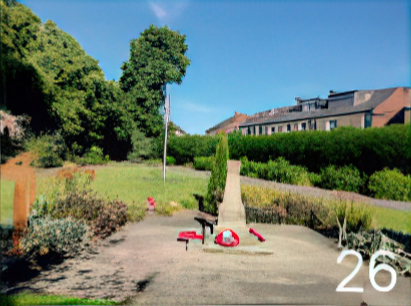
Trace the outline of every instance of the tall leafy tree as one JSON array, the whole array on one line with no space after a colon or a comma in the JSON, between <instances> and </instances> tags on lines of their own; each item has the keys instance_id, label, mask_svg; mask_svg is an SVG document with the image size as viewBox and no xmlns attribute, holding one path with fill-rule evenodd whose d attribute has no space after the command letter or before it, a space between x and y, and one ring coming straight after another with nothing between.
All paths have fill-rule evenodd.
<instances>
[{"instance_id":1,"label":"tall leafy tree","mask_svg":"<svg viewBox=\"0 0 411 306\"><path fill-rule=\"evenodd\" d=\"M170 29L166 26L159 28L151 24L150 27L144 31L138 39L135 39L130 42L130 57L128 61L124 62L121 68L123 73L120 79L120 84L123 91L128 94L129 100L128 109L137 125L137 127L149 137L159 136L162 128L162 117L159 112L160 107L164 104L164 91L165 85L174 83L181 84L182 81L190 62L186 54L188 47L185 42L186 36Z\"/></svg>"}]
</instances>

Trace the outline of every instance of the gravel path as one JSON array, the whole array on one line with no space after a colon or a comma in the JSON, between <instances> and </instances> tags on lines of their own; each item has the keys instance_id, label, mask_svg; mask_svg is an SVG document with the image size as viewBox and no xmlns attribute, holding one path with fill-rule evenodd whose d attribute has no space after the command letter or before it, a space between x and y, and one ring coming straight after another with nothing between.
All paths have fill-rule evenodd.
<instances>
[{"instance_id":1,"label":"gravel path","mask_svg":"<svg viewBox=\"0 0 411 306\"><path fill-rule=\"evenodd\" d=\"M241 177L241 184L246 185L254 185L278 189L302 194L311 196L329 198L338 199L342 198L356 201L366 203L372 205L388 208L406 211L411 211L411 202L405 202L386 200L382 200L371 198L366 196L351 192L341 191L332 191L318 188L314 187L300 186L286 184L270 181L242 176Z\"/></svg>"},{"instance_id":2,"label":"gravel path","mask_svg":"<svg viewBox=\"0 0 411 306\"><path fill-rule=\"evenodd\" d=\"M262 224L250 225L267 239L260 247L272 249L274 253L270 255L245 255L204 252L200 241L191 241L186 252L184 243L175 241L179 231L187 230L200 230L198 223L194 221L195 211L182 211L172 217L148 216L142 222L129 224L122 230L101 243L96 254L88 257L68 260L51 271L44 272L30 281L19 285L47 292L93 298L109 298L117 300L126 300L127 304L161 305L190 304L279 304L360 305L361 300L373 305L411 305L410 282L408 278L398 277L394 289L387 293L381 293L372 288L368 279L368 267L364 262L360 270L347 286L364 287L364 293L340 293L335 291L340 282L350 274L358 263L353 256L346 257L341 264L337 264L337 259L340 254L336 247L335 241L327 238L305 227ZM382 271L377 274L377 282L382 286L387 286L391 280L389 274Z\"/></svg>"}]
</instances>

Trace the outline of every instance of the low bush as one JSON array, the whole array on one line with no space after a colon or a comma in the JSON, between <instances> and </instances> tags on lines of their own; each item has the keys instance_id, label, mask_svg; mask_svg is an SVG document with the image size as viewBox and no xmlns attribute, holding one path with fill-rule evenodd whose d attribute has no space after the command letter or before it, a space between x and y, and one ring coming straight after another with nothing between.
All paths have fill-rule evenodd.
<instances>
[{"instance_id":1,"label":"low bush","mask_svg":"<svg viewBox=\"0 0 411 306\"><path fill-rule=\"evenodd\" d=\"M108 162L109 161L109 157L107 154L104 158L103 154L103 150L101 148L94 146L92 146L89 151L86 152L83 156L83 157L76 159L76 163L83 166L86 165L95 165L104 164Z\"/></svg>"},{"instance_id":2,"label":"low bush","mask_svg":"<svg viewBox=\"0 0 411 306\"><path fill-rule=\"evenodd\" d=\"M161 159L147 159L149 160L144 160L143 163L148 166L153 167L158 167L163 165L163 160Z\"/></svg>"},{"instance_id":3,"label":"low bush","mask_svg":"<svg viewBox=\"0 0 411 306\"><path fill-rule=\"evenodd\" d=\"M292 184L296 185L311 186L310 175L305 168L300 166L291 165L284 158L280 157L274 161L268 161L268 163L263 163L248 161L246 157L242 157L241 160L241 167L240 174L251 177L274 181L282 183Z\"/></svg>"},{"instance_id":4,"label":"low bush","mask_svg":"<svg viewBox=\"0 0 411 306\"><path fill-rule=\"evenodd\" d=\"M26 142L25 146L27 151L32 152L36 157L32 164L36 167L45 168L54 167L58 167L63 165L63 161L64 155L66 148L64 140L60 133L56 133L52 135L45 134L38 137L33 137Z\"/></svg>"},{"instance_id":5,"label":"low bush","mask_svg":"<svg viewBox=\"0 0 411 306\"><path fill-rule=\"evenodd\" d=\"M144 205L138 204L134 202L128 206L127 213L127 220L131 222L137 222L143 220L145 216L146 212L146 205Z\"/></svg>"},{"instance_id":6,"label":"low bush","mask_svg":"<svg viewBox=\"0 0 411 306\"><path fill-rule=\"evenodd\" d=\"M82 169L76 166L72 167L67 167L58 171L55 176L46 179L39 184L39 195L31 206L31 210L35 212L36 215L41 216L45 216L54 210L56 201L60 199L64 199L67 195L75 192L80 193L89 191L91 182L95 179L96 175L95 170L86 169Z\"/></svg>"},{"instance_id":7,"label":"low bush","mask_svg":"<svg viewBox=\"0 0 411 306\"><path fill-rule=\"evenodd\" d=\"M347 231L357 232L360 230L366 230L370 227L372 219L372 214L369 207L360 203L353 203L347 200L326 200L322 199L274 189L255 186L242 186L241 190L243 202L245 206L247 222L253 222L272 223L302 225L309 227L309 228L334 229L338 228L337 217L342 225L344 217L347 217Z\"/></svg>"},{"instance_id":8,"label":"low bush","mask_svg":"<svg viewBox=\"0 0 411 306\"><path fill-rule=\"evenodd\" d=\"M41 190L40 194L31 207L32 215L39 217L48 217L54 219L73 218L87 222L93 235L104 238L110 235L127 222L127 205L119 200L108 201L99 198L91 192L89 187L96 175L94 170L85 169L81 169L77 167L69 167L58 171L55 177L46 180L46 186Z\"/></svg>"},{"instance_id":9,"label":"low bush","mask_svg":"<svg viewBox=\"0 0 411 306\"><path fill-rule=\"evenodd\" d=\"M386 167L384 170L377 172L370 176L369 181L368 188L371 195L376 198L381 199L393 200L402 201L411 201L411 176L406 176L401 173L398 169L390 170Z\"/></svg>"},{"instance_id":10,"label":"low bush","mask_svg":"<svg viewBox=\"0 0 411 306\"><path fill-rule=\"evenodd\" d=\"M246 208L246 217L249 222L255 222L274 223L287 224L302 225L314 228L323 225L327 222L329 223L330 213L329 207L323 203L322 199L313 198L269 188L253 186L242 186L242 196L243 202Z\"/></svg>"},{"instance_id":11,"label":"low bush","mask_svg":"<svg viewBox=\"0 0 411 306\"><path fill-rule=\"evenodd\" d=\"M215 158L214 156L210 156L208 157L196 157L195 156L193 165L196 170L206 170L211 171L214 163Z\"/></svg>"},{"instance_id":12,"label":"low bush","mask_svg":"<svg viewBox=\"0 0 411 306\"><path fill-rule=\"evenodd\" d=\"M187 135L182 136L170 136L168 142L168 146L167 151L171 156L175 157L177 165L183 165L194 161L194 157L205 156L211 156L215 155L216 149L217 144L219 140L217 135L207 136L193 135L191 136Z\"/></svg>"},{"instance_id":13,"label":"low bush","mask_svg":"<svg viewBox=\"0 0 411 306\"><path fill-rule=\"evenodd\" d=\"M48 214L51 218L56 219L71 217L80 220L86 221L89 225L93 235L104 239L116 231L127 222L127 205L119 200L108 201L98 198L94 195L88 192L79 193L74 192L69 194L64 198L57 200L52 211Z\"/></svg>"},{"instance_id":14,"label":"low bush","mask_svg":"<svg viewBox=\"0 0 411 306\"><path fill-rule=\"evenodd\" d=\"M362 190L365 180L357 169L351 165L342 167L339 168L333 165L321 169L319 179L315 178L314 179L316 186L326 189L335 190L349 191L358 193Z\"/></svg>"},{"instance_id":15,"label":"low bush","mask_svg":"<svg viewBox=\"0 0 411 306\"><path fill-rule=\"evenodd\" d=\"M171 156L167 156L166 159L166 164L169 165L175 165L176 163L176 162L175 158Z\"/></svg>"},{"instance_id":16,"label":"low bush","mask_svg":"<svg viewBox=\"0 0 411 306\"><path fill-rule=\"evenodd\" d=\"M336 218L342 227L344 223L344 218L346 221L346 231L356 233L363 230L367 230L370 228L372 220L372 215L371 211L368 206L344 200L337 200L330 202L335 218Z\"/></svg>"},{"instance_id":17,"label":"low bush","mask_svg":"<svg viewBox=\"0 0 411 306\"><path fill-rule=\"evenodd\" d=\"M37 258L44 255L51 255L61 257L71 257L77 254L82 248L82 242L86 240L87 227L84 222L70 218L59 219L53 220L49 218L39 218L35 219L31 218L29 226L20 241L20 246L24 255L28 258Z\"/></svg>"}]
</instances>

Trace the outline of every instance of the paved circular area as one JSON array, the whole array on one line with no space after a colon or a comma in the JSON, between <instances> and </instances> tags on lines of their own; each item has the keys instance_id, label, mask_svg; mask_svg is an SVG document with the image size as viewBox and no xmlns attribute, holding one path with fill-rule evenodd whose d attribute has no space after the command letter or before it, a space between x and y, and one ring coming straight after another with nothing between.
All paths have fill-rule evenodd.
<instances>
[{"instance_id":1,"label":"paved circular area","mask_svg":"<svg viewBox=\"0 0 411 306\"><path fill-rule=\"evenodd\" d=\"M100 298L104 297L119 300L127 299L127 304L301 304L360 305L361 301L374 305L411 305L411 286L410 279L399 276L396 285L390 293L380 293L371 287L368 277L368 266L364 263L358 273L348 285L364 287L364 293L337 293L336 289L340 282L352 272L358 262L354 256L347 256L341 264L337 264L339 252L334 241L304 227L261 224L250 225L267 239L260 247L274 250L272 255L246 255L204 252L200 241L191 241L186 252L184 243L175 241L179 231L192 229L200 231L200 227L194 219L196 211L183 211L172 217L147 216L144 221L127 225L124 229L102 242L98 249L98 254L79 259L68 260L51 271L46 272L26 283L21 285L44 290L51 293L67 294L81 297ZM377 281L381 286L388 285L391 276L380 271L377 275Z\"/></svg>"}]
</instances>

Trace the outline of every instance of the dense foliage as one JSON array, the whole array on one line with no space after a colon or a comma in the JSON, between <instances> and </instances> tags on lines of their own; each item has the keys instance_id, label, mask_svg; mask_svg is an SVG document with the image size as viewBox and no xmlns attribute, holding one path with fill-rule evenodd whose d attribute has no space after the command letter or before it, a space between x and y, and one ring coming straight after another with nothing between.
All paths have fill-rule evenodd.
<instances>
[{"instance_id":1,"label":"dense foliage","mask_svg":"<svg viewBox=\"0 0 411 306\"><path fill-rule=\"evenodd\" d=\"M158 110L164 103L165 98L164 93L165 85L173 83L181 84L183 78L190 61L185 55L188 48L185 42L186 36L171 30L166 26L161 28L151 25L149 28L142 32L139 38L135 39L130 42L130 58L121 67L123 73L120 79L120 84L121 88L129 97L129 105L128 109L134 121L137 121L137 127L148 137L159 136L163 127L163 119Z\"/></svg>"},{"instance_id":2,"label":"dense foliage","mask_svg":"<svg viewBox=\"0 0 411 306\"><path fill-rule=\"evenodd\" d=\"M371 226L372 215L368 207L360 203L353 203L343 200L332 200L324 201L323 199L274 189L254 186L242 186L242 198L245 206L247 222L253 222L302 225L316 229L337 229L337 218L341 220L347 219L347 231L352 232L357 232L363 229L367 229Z\"/></svg>"},{"instance_id":3,"label":"dense foliage","mask_svg":"<svg viewBox=\"0 0 411 306\"><path fill-rule=\"evenodd\" d=\"M36 158L33 162L33 166L45 168L62 166L64 157L65 159L66 148L64 140L60 133L57 132L49 136L48 134L33 137L25 143L27 150L32 152Z\"/></svg>"},{"instance_id":4,"label":"dense foliage","mask_svg":"<svg viewBox=\"0 0 411 306\"><path fill-rule=\"evenodd\" d=\"M193 167L197 170L206 170L211 171L214 163L215 161L215 157L213 156L210 156L206 157L194 157Z\"/></svg>"},{"instance_id":5,"label":"dense foliage","mask_svg":"<svg viewBox=\"0 0 411 306\"><path fill-rule=\"evenodd\" d=\"M167 148L168 153L175 158L178 165L182 165L186 163L193 162L195 157L204 157L211 156L215 155L218 138L216 135L210 136L205 136L195 135L191 136L187 135L186 136L176 137L170 137L168 141Z\"/></svg>"},{"instance_id":6,"label":"dense foliage","mask_svg":"<svg viewBox=\"0 0 411 306\"><path fill-rule=\"evenodd\" d=\"M360 171L369 175L386 167L393 169L397 168L407 175L411 170L411 152L409 145L411 141L411 125L394 125L378 128L359 129L348 127L344 127L328 131L311 131L295 133L280 133L269 136L245 136L239 137L235 135L229 138L230 152L230 158L239 159L244 156L253 161L264 162L282 156L292 164L304 166L310 171L318 173L320 169L332 165L340 167L352 164Z\"/></svg>"},{"instance_id":7,"label":"dense foliage","mask_svg":"<svg viewBox=\"0 0 411 306\"><path fill-rule=\"evenodd\" d=\"M163 91L167 83L181 83L190 62L185 55L187 48L184 36L165 27L159 28L152 26L142 33L140 38L131 41L131 52L130 59L122 65L123 73L119 83L106 80L97 60L87 55L75 39L63 31L53 22L49 20L44 23L25 6L15 1L0 0L1 10L1 58L0 106L15 115L27 115L31 118L30 127L35 134L59 131L65 142L70 156L84 156L78 161L95 163L98 159L92 147L101 148L104 156L108 154L111 159L126 159L128 152L135 149L135 139L134 130L139 129L148 137L158 136L162 127L162 117L158 111L164 100Z\"/></svg>"},{"instance_id":8,"label":"dense foliage","mask_svg":"<svg viewBox=\"0 0 411 306\"><path fill-rule=\"evenodd\" d=\"M76 255L82 248L82 243L86 240L87 226L84 222L70 218L59 219L41 218L30 218L30 224L20 242L20 245L25 256L29 258L36 258L40 256L49 255L61 257L70 257Z\"/></svg>"},{"instance_id":9,"label":"dense foliage","mask_svg":"<svg viewBox=\"0 0 411 306\"><path fill-rule=\"evenodd\" d=\"M94 170L83 170L76 167L71 168L65 168L59 171L56 176L48 181L47 187L40 195L31 207L32 215L38 217L56 219L72 218L86 222L89 225L92 235L102 238L106 238L126 223L127 219L127 205L119 200L109 201L99 198L88 189L91 182L95 178L95 174Z\"/></svg>"},{"instance_id":10,"label":"dense foliage","mask_svg":"<svg viewBox=\"0 0 411 306\"><path fill-rule=\"evenodd\" d=\"M338 168L333 165L321 169L319 178L314 185L325 189L336 190L349 191L358 193L363 190L364 186L365 178L362 178L360 172L356 168L351 165Z\"/></svg>"},{"instance_id":11,"label":"dense foliage","mask_svg":"<svg viewBox=\"0 0 411 306\"><path fill-rule=\"evenodd\" d=\"M218 210L218 205L222 203L223 199L226 182L227 174L227 163L229 155L229 152L227 140L227 136L223 133L218 135L219 139L216 150L215 159L213 165L209 182L208 187L207 193L205 197L205 204L204 208L207 213L216 214Z\"/></svg>"},{"instance_id":12,"label":"dense foliage","mask_svg":"<svg viewBox=\"0 0 411 306\"><path fill-rule=\"evenodd\" d=\"M241 160L241 167L240 174L246 176L290 184L306 186L311 186L310 177L308 171L303 167L299 166L291 165L288 161L281 157L278 158L274 161L268 161L268 163L253 162L248 160L245 156Z\"/></svg>"},{"instance_id":13,"label":"dense foliage","mask_svg":"<svg viewBox=\"0 0 411 306\"><path fill-rule=\"evenodd\" d=\"M371 195L376 198L381 199L390 199L400 201L411 201L411 176L406 176L401 173L398 169L391 170L387 169L374 173L370 178L368 188Z\"/></svg>"},{"instance_id":14,"label":"dense foliage","mask_svg":"<svg viewBox=\"0 0 411 306\"><path fill-rule=\"evenodd\" d=\"M310 131L290 133L279 133L268 136L243 136L238 133L229 134L228 139L230 154L230 158L238 160L243 157L247 157L250 161L266 163L279 157L283 157L292 164L305 167L311 172L319 173L321 169L333 165L340 167L352 165L362 173L369 175L386 167L391 169L398 168L402 173L407 174L411 173L411 152L409 144L411 140L411 124L392 125L381 128L360 129L347 127L343 127L329 131ZM194 157L203 156L211 156L215 152L216 136L201 136L196 135L175 138L169 140L169 150L176 159L178 164L194 161Z\"/></svg>"}]
</instances>

